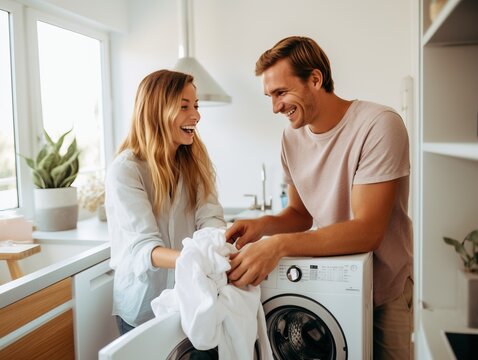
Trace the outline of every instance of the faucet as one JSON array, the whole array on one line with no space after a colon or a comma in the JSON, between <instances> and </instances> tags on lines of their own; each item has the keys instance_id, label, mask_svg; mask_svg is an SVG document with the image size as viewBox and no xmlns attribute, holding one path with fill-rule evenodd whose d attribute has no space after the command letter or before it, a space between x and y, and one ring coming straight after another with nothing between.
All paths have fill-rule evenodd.
<instances>
[{"instance_id":1,"label":"faucet","mask_svg":"<svg viewBox=\"0 0 478 360\"><path fill-rule=\"evenodd\" d=\"M264 211L272 208L272 196L268 205L266 202L266 174L265 165L263 162L262 167L261 175L262 187L262 196L261 211Z\"/></svg>"},{"instance_id":2,"label":"faucet","mask_svg":"<svg viewBox=\"0 0 478 360\"><path fill-rule=\"evenodd\" d=\"M250 206L249 209L252 210L256 210L260 209L260 207L257 202L257 195L253 194L244 194L245 197L253 197L253 202Z\"/></svg>"},{"instance_id":3,"label":"faucet","mask_svg":"<svg viewBox=\"0 0 478 360\"><path fill-rule=\"evenodd\" d=\"M257 199L257 195L253 194L246 194L243 196L252 197L253 197L254 201L252 205L250 207L251 210L259 210L263 211L272 209L272 196L270 199L269 204L267 204L266 199L266 174L265 165L263 162L262 167L261 173L262 191L262 203L258 205Z\"/></svg>"}]
</instances>

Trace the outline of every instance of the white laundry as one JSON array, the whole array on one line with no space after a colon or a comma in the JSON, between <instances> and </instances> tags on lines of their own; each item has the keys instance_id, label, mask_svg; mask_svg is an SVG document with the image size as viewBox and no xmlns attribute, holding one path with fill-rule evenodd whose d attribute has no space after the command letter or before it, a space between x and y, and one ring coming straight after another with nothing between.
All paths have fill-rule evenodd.
<instances>
[{"instance_id":1,"label":"white laundry","mask_svg":"<svg viewBox=\"0 0 478 360\"><path fill-rule=\"evenodd\" d=\"M254 345L258 336L260 340L261 359L273 359L272 354L266 331L265 317L260 299L260 287L248 286L242 289L227 283L226 271L230 269L229 258L230 254L237 251L231 244L226 243L223 230L215 228L204 228L194 233L192 238L183 239L183 249L176 263L175 277L176 281L174 289L165 289L151 304L155 316L170 312L179 311L183 331L196 349L205 350L218 346L219 358L224 359L250 360L254 358Z\"/></svg>"}]
</instances>

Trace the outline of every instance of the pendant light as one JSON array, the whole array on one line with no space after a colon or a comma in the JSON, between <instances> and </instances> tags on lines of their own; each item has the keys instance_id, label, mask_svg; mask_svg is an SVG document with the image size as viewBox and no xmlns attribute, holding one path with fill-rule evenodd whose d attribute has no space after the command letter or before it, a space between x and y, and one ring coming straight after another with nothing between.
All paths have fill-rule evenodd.
<instances>
[{"instance_id":1,"label":"pendant light","mask_svg":"<svg viewBox=\"0 0 478 360\"><path fill-rule=\"evenodd\" d=\"M193 75L195 84L197 88L197 94L199 101L202 106L216 106L231 103L231 98L212 77L200 63L193 57L192 44L193 34L192 11L191 0L179 0L180 14L180 19L181 27L179 53L179 59L174 68L175 70Z\"/></svg>"}]
</instances>

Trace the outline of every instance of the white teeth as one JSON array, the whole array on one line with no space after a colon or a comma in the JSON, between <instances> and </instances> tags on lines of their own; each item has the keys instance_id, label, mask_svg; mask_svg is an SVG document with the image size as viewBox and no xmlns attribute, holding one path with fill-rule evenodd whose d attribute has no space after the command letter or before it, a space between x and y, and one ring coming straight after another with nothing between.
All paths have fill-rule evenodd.
<instances>
[{"instance_id":1,"label":"white teeth","mask_svg":"<svg viewBox=\"0 0 478 360\"><path fill-rule=\"evenodd\" d=\"M192 125L193 126L181 126L181 129L186 132L191 134L194 133L196 126Z\"/></svg>"},{"instance_id":2,"label":"white teeth","mask_svg":"<svg viewBox=\"0 0 478 360\"><path fill-rule=\"evenodd\" d=\"M296 110L296 108L295 108L291 110L286 113L287 116L289 116L293 114Z\"/></svg>"}]
</instances>

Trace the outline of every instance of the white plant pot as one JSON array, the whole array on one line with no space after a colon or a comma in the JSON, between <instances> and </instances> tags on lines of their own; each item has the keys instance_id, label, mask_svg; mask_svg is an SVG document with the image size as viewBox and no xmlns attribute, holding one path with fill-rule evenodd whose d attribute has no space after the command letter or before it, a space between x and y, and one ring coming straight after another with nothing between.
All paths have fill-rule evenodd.
<instances>
[{"instance_id":1,"label":"white plant pot","mask_svg":"<svg viewBox=\"0 0 478 360\"><path fill-rule=\"evenodd\" d=\"M35 221L37 230L46 231L58 231L75 229L77 225L78 215L78 210L77 187L67 187L65 188L34 189L35 211Z\"/></svg>"},{"instance_id":2,"label":"white plant pot","mask_svg":"<svg viewBox=\"0 0 478 360\"><path fill-rule=\"evenodd\" d=\"M458 275L459 275L458 283L459 309L465 326L472 328L478 328L478 273L473 273L467 272L463 270L460 270Z\"/></svg>"}]
</instances>

